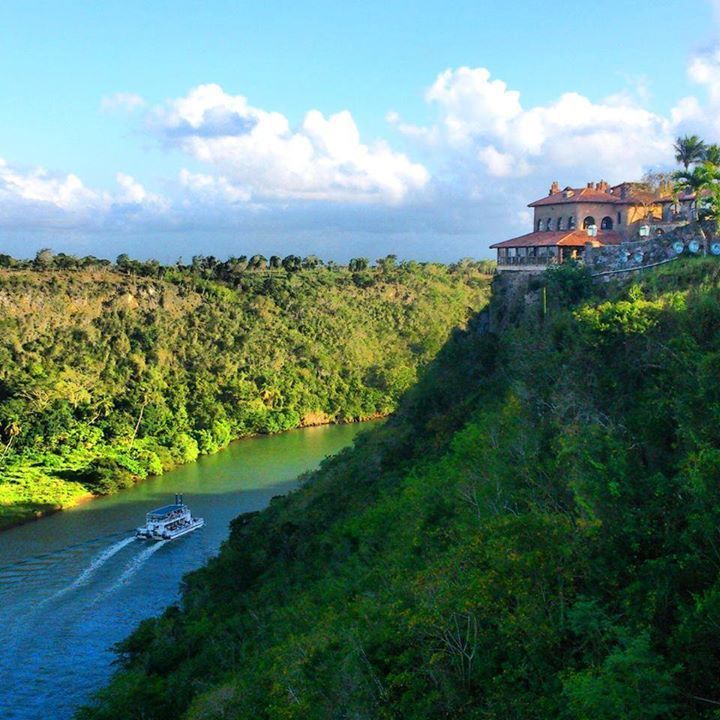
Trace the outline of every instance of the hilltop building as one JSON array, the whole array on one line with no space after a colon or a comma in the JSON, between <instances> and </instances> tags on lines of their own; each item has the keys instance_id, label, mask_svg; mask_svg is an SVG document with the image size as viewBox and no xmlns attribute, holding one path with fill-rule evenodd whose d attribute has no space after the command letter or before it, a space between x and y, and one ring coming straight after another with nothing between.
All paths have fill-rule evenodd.
<instances>
[{"instance_id":1,"label":"hilltop building","mask_svg":"<svg viewBox=\"0 0 720 720\"><path fill-rule=\"evenodd\" d=\"M498 270L544 270L547 265L560 263L570 258L581 259L586 246L599 247L646 239L652 235L659 235L696 219L695 195L682 195L674 198L670 184L664 184L654 191L644 183L626 182L613 186L602 180L582 188L560 187L558 182L553 182L547 196L529 204L534 210L533 232L489 246L497 251Z\"/></svg>"}]
</instances>

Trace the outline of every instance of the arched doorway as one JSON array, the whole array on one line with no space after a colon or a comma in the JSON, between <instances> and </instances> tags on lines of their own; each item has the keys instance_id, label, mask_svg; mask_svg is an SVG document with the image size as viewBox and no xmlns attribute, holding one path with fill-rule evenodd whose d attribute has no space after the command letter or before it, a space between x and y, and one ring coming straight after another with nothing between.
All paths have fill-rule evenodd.
<instances>
[{"instance_id":1,"label":"arched doorway","mask_svg":"<svg viewBox=\"0 0 720 720\"><path fill-rule=\"evenodd\" d=\"M611 217L607 216L602 219L601 224L601 229L604 230L612 230L613 228L613 221Z\"/></svg>"}]
</instances>

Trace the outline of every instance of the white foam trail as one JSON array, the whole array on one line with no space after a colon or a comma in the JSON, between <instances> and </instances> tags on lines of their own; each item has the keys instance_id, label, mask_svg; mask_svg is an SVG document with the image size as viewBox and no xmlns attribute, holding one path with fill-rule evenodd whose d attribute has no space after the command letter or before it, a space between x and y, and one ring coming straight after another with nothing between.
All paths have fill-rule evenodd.
<instances>
[{"instance_id":1,"label":"white foam trail","mask_svg":"<svg viewBox=\"0 0 720 720\"><path fill-rule=\"evenodd\" d=\"M71 585L70 588L75 588L85 584L100 567L112 557L128 545L135 542L135 537L131 536L120 541L114 544L95 557L90 564Z\"/></svg>"},{"instance_id":2,"label":"white foam trail","mask_svg":"<svg viewBox=\"0 0 720 720\"><path fill-rule=\"evenodd\" d=\"M128 581L144 564L150 557L153 554L169 541L164 540L155 542L145 549L128 563L125 570L118 580L107 590L107 593L112 592L128 582Z\"/></svg>"},{"instance_id":3,"label":"white foam trail","mask_svg":"<svg viewBox=\"0 0 720 720\"><path fill-rule=\"evenodd\" d=\"M69 585L63 588L50 598L51 601L87 583L96 572L110 559L128 545L135 542L135 537L131 536L115 543L104 550L92 559L90 563L74 581Z\"/></svg>"}]
</instances>

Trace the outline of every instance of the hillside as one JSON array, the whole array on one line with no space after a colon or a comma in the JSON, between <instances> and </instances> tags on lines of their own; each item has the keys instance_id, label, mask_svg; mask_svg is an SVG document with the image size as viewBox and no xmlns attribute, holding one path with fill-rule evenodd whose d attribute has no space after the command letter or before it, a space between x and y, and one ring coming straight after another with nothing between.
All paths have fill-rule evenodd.
<instances>
[{"instance_id":1,"label":"hillside","mask_svg":"<svg viewBox=\"0 0 720 720\"><path fill-rule=\"evenodd\" d=\"M219 449L233 439L257 433L272 433L303 425L360 420L392 412L400 395L416 381L419 371L436 355L453 327L464 325L470 314L485 304L490 280L480 264L466 263L451 266L385 261L372 268L356 260L356 271L288 257L285 267L254 269L244 261L195 260L193 266L167 267L120 258L117 267L91 259L85 268L79 260L43 252L31 264L0 256L0 326L0 528L74 502L90 493L106 493Z\"/></svg>"},{"instance_id":2,"label":"hillside","mask_svg":"<svg viewBox=\"0 0 720 720\"><path fill-rule=\"evenodd\" d=\"M137 719L322 718L631 719L716 717L720 695L720 554L720 265L710 260L687 260L644 275L629 285L592 288L580 269L554 274L548 285L549 314L532 305L499 336L479 333L477 324L455 333L391 419L307 478L299 491L276 501L264 512L238 518L218 558L188 577L181 606L143 624L119 648L122 669L94 706L79 713L83 720Z\"/></svg>"}]
</instances>

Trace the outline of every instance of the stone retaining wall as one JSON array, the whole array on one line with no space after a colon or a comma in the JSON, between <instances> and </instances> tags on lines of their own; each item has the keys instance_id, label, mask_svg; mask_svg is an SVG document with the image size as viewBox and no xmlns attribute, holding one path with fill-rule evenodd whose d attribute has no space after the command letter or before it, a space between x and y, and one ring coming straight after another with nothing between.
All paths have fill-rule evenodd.
<instances>
[{"instance_id":1,"label":"stone retaining wall","mask_svg":"<svg viewBox=\"0 0 720 720\"><path fill-rule=\"evenodd\" d=\"M671 232L645 240L625 243L619 245L594 248L588 245L585 249L584 262L591 270L594 276L609 275L643 269L674 260L684 254L693 254L692 250L697 246L697 254L702 252L703 240L696 223L676 229ZM712 228L703 226L711 244L716 242L712 232ZM682 243L682 248L678 254L679 247L678 243ZM720 250L716 245L712 250Z\"/></svg>"}]
</instances>

